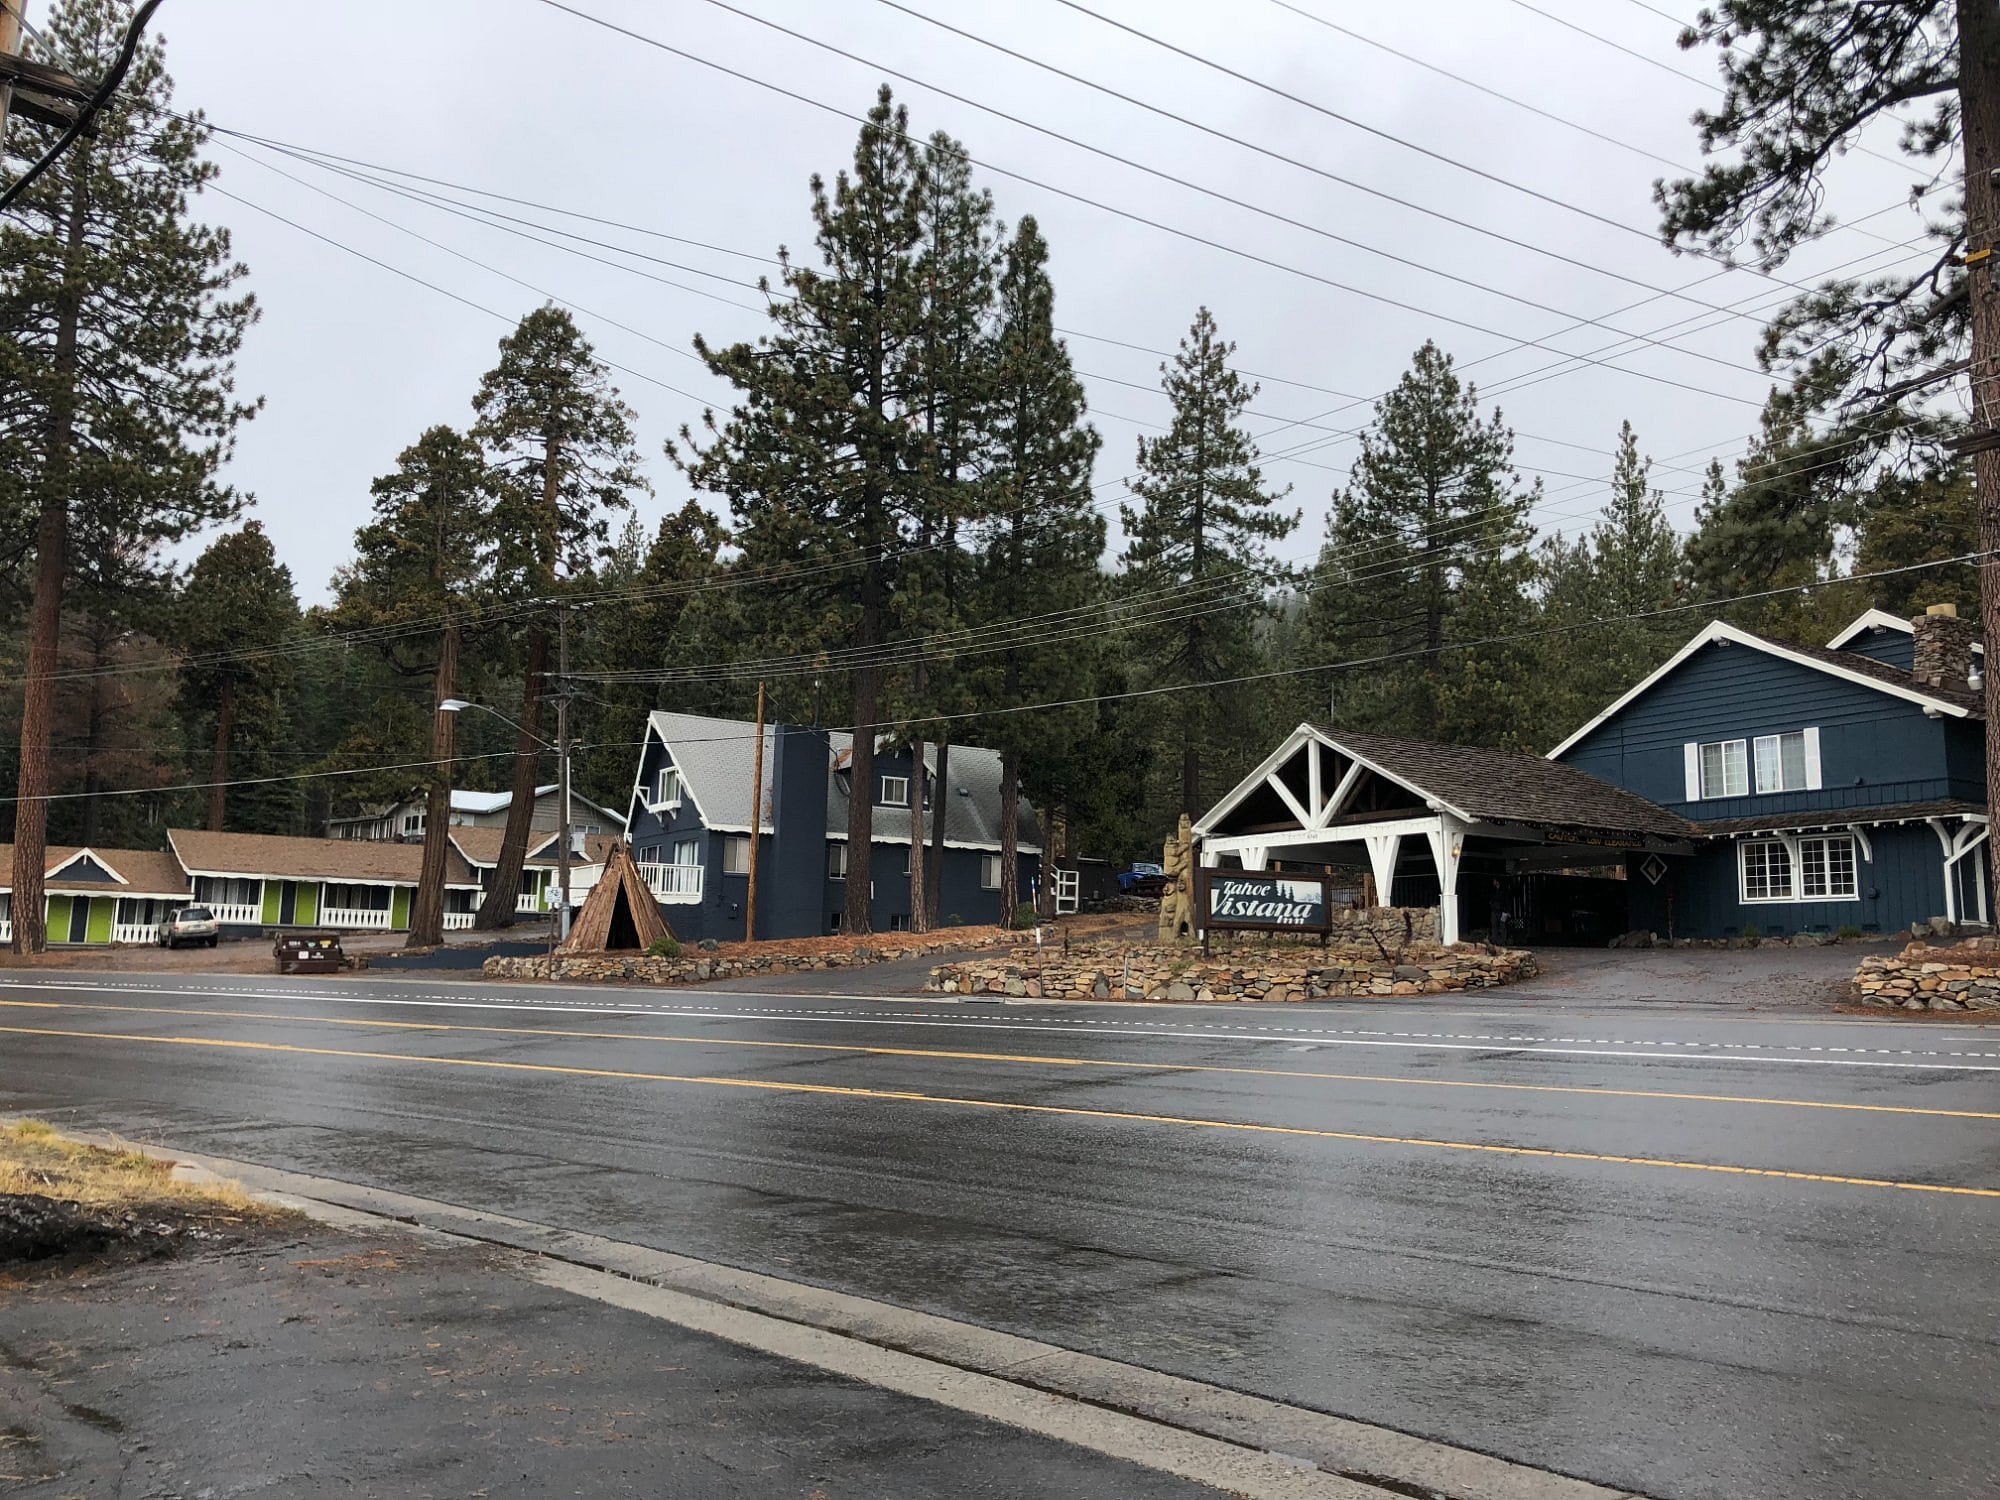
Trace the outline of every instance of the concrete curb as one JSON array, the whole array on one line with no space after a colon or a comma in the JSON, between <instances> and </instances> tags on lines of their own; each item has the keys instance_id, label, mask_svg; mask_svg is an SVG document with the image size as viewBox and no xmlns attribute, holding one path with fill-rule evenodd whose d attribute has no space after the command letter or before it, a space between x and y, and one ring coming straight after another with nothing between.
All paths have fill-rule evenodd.
<instances>
[{"instance_id":1,"label":"concrete curb","mask_svg":"<svg viewBox=\"0 0 2000 1500\"><path fill-rule=\"evenodd\" d=\"M199 1154L150 1149L149 1154L217 1173L291 1206L356 1228L352 1214L537 1256L549 1263L530 1273L555 1286L875 1384L900 1390L1261 1500L1382 1500L1385 1495L1419 1496L1424 1500L1645 1500L1641 1496L1399 1432L873 1300L616 1240L386 1190Z\"/></svg>"}]
</instances>

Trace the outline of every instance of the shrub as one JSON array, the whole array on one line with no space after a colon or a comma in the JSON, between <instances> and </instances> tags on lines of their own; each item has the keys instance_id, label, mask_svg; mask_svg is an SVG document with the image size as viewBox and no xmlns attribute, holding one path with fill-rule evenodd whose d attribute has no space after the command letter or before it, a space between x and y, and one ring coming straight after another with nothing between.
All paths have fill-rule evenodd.
<instances>
[{"instance_id":1,"label":"shrub","mask_svg":"<svg viewBox=\"0 0 2000 1500\"><path fill-rule=\"evenodd\" d=\"M955 913L946 916L946 925L955 927L964 925L962 917Z\"/></svg>"},{"instance_id":2,"label":"shrub","mask_svg":"<svg viewBox=\"0 0 2000 1500\"><path fill-rule=\"evenodd\" d=\"M1742 932L1742 939L1746 945L1755 946L1759 944L1762 937L1761 928L1756 923L1745 923Z\"/></svg>"},{"instance_id":3,"label":"shrub","mask_svg":"<svg viewBox=\"0 0 2000 1500\"><path fill-rule=\"evenodd\" d=\"M1036 908L1032 902L1022 902L1016 908L1013 919L1013 927L1017 929L1031 928L1037 925L1040 919Z\"/></svg>"},{"instance_id":4,"label":"shrub","mask_svg":"<svg viewBox=\"0 0 2000 1500\"><path fill-rule=\"evenodd\" d=\"M1851 923L1842 925L1835 934L1836 938L1843 941L1859 940L1863 935L1859 927Z\"/></svg>"},{"instance_id":5,"label":"shrub","mask_svg":"<svg viewBox=\"0 0 2000 1500\"><path fill-rule=\"evenodd\" d=\"M648 957L675 959L681 956L681 945L673 936L662 936L654 940L646 951Z\"/></svg>"}]
</instances>

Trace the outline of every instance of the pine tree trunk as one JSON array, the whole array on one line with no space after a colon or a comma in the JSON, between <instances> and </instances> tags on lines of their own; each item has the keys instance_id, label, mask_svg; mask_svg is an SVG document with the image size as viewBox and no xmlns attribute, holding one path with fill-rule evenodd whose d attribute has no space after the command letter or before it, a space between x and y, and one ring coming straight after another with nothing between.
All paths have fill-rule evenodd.
<instances>
[{"instance_id":1,"label":"pine tree trunk","mask_svg":"<svg viewBox=\"0 0 2000 1500\"><path fill-rule=\"evenodd\" d=\"M917 740L912 743L912 768L910 780L910 829L908 890L910 905L909 929L913 932L927 932L930 925L925 912L924 892L926 885L926 842L925 811L926 779L923 741Z\"/></svg>"},{"instance_id":2,"label":"pine tree trunk","mask_svg":"<svg viewBox=\"0 0 2000 1500\"><path fill-rule=\"evenodd\" d=\"M880 668L869 666L856 671L850 778L850 799L848 825L848 863L843 930L853 935L872 932L871 853L873 800L875 794L874 753L881 673ZM864 625L859 644L874 646L873 631ZM874 612L866 605L863 612L865 622Z\"/></svg>"},{"instance_id":3,"label":"pine tree trunk","mask_svg":"<svg viewBox=\"0 0 2000 1500\"><path fill-rule=\"evenodd\" d=\"M89 146L83 146L75 170L76 187L67 229L67 276L59 296L54 385L36 539L37 558L23 698L11 893L12 949L17 954L38 954L46 949L45 898L48 798L52 790L53 701L69 534L69 493L73 455L81 291L78 263L87 227Z\"/></svg>"},{"instance_id":4,"label":"pine tree trunk","mask_svg":"<svg viewBox=\"0 0 2000 1500\"><path fill-rule=\"evenodd\" d=\"M492 876L492 883L483 898L473 926L481 931L503 928L514 923L523 865L530 836L539 773L541 705L548 654L548 639L544 627L537 622L528 635L521 723L524 731L517 738L511 796L501 849Z\"/></svg>"},{"instance_id":5,"label":"pine tree trunk","mask_svg":"<svg viewBox=\"0 0 2000 1500\"><path fill-rule=\"evenodd\" d=\"M443 941L445 878L450 845L450 806L456 715L436 706L455 695L461 636L456 625L448 625L441 634L434 683L434 710L431 737L431 767L419 884L412 905L410 929L405 941L408 948L435 947Z\"/></svg>"},{"instance_id":6,"label":"pine tree trunk","mask_svg":"<svg viewBox=\"0 0 2000 1500\"><path fill-rule=\"evenodd\" d=\"M1012 927L1019 904L1019 860L1018 837L1019 805L1019 753L1010 749L1002 754L1000 798L1000 870L999 893L1000 909L999 924L1003 929Z\"/></svg>"},{"instance_id":7,"label":"pine tree trunk","mask_svg":"<svg viewBox=\"0 0 2000 1500\"><path fill-rule=\"evenodd\" d=\"M225 827L226 797L235 707L235 682L232 676L224 675L220 686L217 713L217 724L211 764L211 783L206 827L210 831L223 831Z\"/></svg>"},{"instance_id":8,"label":"pine tree trunk","mask_svg":"<svg viewBox=\"0 0 2000 1500\"><path fill-rule=\"evenodd\" d=\"M2000 165L2000 19L1985 0L1958 0L1961 113L1965 146L1964 176L1968 248L1984 249L2000 234L2000 195L1991 175ZM1968 270L1971 323L1970 375L1975 432L2000 432L2000 310L2000 287L1989 264ZM2000 450L1988 449L1974 455L1974 485L1978 523L1981 633L1991 653L2000 637ZM1989 810L2000 807L2000 670L1987 670L1985 691L1985 778ZM2000 905L2000 843L1988 838L1992 899Z\"/></svg>"},{"instance_id":9,"label":"pine tree trunk","mask_svg":"<svg viewBox=\"0 0 2000 1500\"><path fill-rule=\"evenodd\" d=\"M938 741L936 774L934 779L936 814L932 820L930 858L927 864L926 902L928 924L933 931L938 926L942 913L942 881L945 853L946 829L950 791L949 768L950 741L947 735Z\"/></svg>"}]
</instances>

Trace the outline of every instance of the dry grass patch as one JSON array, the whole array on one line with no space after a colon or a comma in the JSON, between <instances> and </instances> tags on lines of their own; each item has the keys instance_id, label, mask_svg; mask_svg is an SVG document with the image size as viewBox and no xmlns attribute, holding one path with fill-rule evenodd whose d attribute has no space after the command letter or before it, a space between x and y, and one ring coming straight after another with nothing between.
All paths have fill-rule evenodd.
<instances>
[{"instance_id":1,"label":"dry grass patch","mask_svg":"<svg viewBox=\"0 0 2000 1500\"><path fill-rule=\"evenodd\" d=\"M110 1149L68 1140L43 1121L28 1120L0 1127L0 1193L42 1197L86 1207L144 1212L161 1209L220 1212L245 1218L277 1217L281 1212L255 1201L239 1184L197 1176L175 1175L174 1164L131 1149Z\"/></svg>"}]
</instances>

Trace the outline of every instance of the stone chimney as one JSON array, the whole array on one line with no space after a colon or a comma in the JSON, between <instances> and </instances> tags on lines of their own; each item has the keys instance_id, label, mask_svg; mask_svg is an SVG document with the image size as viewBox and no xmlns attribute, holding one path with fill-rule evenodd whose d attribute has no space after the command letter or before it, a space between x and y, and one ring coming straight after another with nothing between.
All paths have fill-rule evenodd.
<instances>
[{"instance_id":1,"label":"stone chimney","mask_svg":"<svg viewBox=\"0 0 2000 1500\"><path fill-rule=\"evenodd\" d=\"M1978 637L1976 625L1958 618L1955 605L1945 603L1929 606L1924 614L1914 617L1911 622L1914 640L1913 674L1927 686L1965 689L1974 658L1972 648Z\"/></svg>"}]
</instances>

